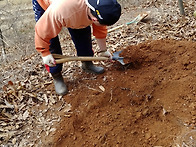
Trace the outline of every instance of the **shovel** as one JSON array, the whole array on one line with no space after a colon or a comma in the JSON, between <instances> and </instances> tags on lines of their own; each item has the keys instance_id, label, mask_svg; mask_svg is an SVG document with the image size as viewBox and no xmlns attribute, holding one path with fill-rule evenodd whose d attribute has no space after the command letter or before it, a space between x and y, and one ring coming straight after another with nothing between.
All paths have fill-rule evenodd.
<instances>
[{"instance_id":1,"label":"shovel","mask_svg":"<svg viewBox=\"0 0 196 147\"><path fill-rule=\"evenodd\" d=\"M56 60L56 64L65 63L65 62L74 61L102 61L109 60L109 58L105 57L90 57L80 56L78 57L68 56L57 54L52 54L53 56ZM112 60L115 60L119 62L123 65L125 65L124 60L123 62L123 57L119 57L119 54L123 51L119 51L114 53L113 52Z\"/></svg>"},{"instance_id":2,"label":"shovel","mask_svg":"<svg viewBox=\"0 0 196 147\"><path fill-rule=\"evenodd\" d=\"M108 30L108 33L112 32L125 26L127 26L131 24L137 24L144 19L150 14L150 11L145 12L141 13L135 17L132 21L128 22L125 24L123 24ZM92 38L95 39L95 37Z\"/></svg>"}]
</instances>

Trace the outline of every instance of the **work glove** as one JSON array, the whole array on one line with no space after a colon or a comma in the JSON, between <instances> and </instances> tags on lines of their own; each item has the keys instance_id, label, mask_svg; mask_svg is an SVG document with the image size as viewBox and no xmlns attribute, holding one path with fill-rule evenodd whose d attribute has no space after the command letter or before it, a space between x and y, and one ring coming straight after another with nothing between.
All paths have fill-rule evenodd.
<instances>
[{"instance_id":1,"label":"work glove","mask_svg":"<svg viewBox=\"0 0 196 147\"><path fill-rule=\"evenodd\" d=\"M52 55L50 54L44 57L42 57L43 61L43 63L51 67L52 67L56 66L56 62Z\"/></svg>"},{"instance_id":2,"label":"work glove","mask_svg":"<svg viewBox=\"0 0 196 147\"><path fill-rule=\"evenodd\" d=\"M99 51L97 55L100 57L106 57L110 59L112 59L112 54L107 50L103 51Z\"/></svg>"}]
</instances>

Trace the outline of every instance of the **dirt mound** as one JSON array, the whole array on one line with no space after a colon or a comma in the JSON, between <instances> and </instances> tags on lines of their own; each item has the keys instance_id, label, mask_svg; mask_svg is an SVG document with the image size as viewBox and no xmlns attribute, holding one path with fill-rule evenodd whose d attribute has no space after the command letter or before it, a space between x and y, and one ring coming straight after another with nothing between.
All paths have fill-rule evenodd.
<instances>
[{"instance_id":1,"label":"dirt mound","mask_svg":"<svg viewBox=\"0 0 196 147\"><path fill-rule=\"evenodd\" d=\"M63 98L72 105L72 115L62 121L54 136L54 141L49 143L52 146L62 147L69 146L133 146L172 146L186 144L194 146L196 140L195 136L189 137L183 135L192 131L193 135L196 124L196 66L196 43L189 41L162 40L150 41L138 45L130 46L123 50L121 56L124 56L127 64L123 66L118 63L112 64L107 68L105 74L97 76L85 73L77 75L77 80L68 83L71 93ZM182 140L187 138L190 140Z\"/></svg>"}]
</instances>

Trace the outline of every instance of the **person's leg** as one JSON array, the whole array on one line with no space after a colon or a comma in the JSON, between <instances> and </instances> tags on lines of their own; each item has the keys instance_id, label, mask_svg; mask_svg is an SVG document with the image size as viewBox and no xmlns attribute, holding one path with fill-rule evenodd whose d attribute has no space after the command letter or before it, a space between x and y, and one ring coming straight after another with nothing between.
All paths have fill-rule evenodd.
<instances>
[{"instance_id":1,"label":"person's leg","mask_svg":"<svg viewBox=\"0 0 196 147\"><path fill-rule=\"evenodd\" d=\"M50 72L53 78L54 82L55 90L57 94L64 95L67 93L67 86L65 84L61 73L62 69L62 64L58 64L54 67L50 67L46 65L45 66L48 71L49 72ZM58 54L62 54L62 50L60 44L58 36L55 36L57 37L51 39L50 42L50 52L53 53ZM43 9L42 8L37 1L38 0L32 0L34 13L35 13L35 21L37 22L44 13L46 11Z\"/></svg>"},{"instance_id":2,"label":"person's leg","mask_svg":"<svg viewBox=\"0 0 196 147\"><path fill-rule=\"evenodd\" d=\"M94 54L93 50L92 49L92 44L91 33L91 29L89 25L88 27L81 29L74 29L68 28L69 32L71 35L73 41L75 45L77 51L77 55L80 56L93 56ZM98 66L94 66L92 62L93 61L84 61L86 62L82 62L82 69L86 71L87 72L95 73L96 74L100 74L104 72L104 68Z\"/></svg>"},{"instance_id":3,"label":"person's leg","mask_svg":"<svg viewBox=\"0 0 196 147\"><path fill-rule=\"evenodd\" d=\"M62 56L62 51L60 43L59 38L57 35L56 37L51 39L50 42L50 50L51 54L61 54ZM63 64L58 64L54 67L49 67L49 71L51 74L56 73L58 73L62 71L62 68Z\"/></svg>"},{"instance_id":4,"label":"person's leg","mask_svg":"<svg viewBox=\"0 0 196 147\"><path fill-rule=\"evenodd\" d=\"M65 85L63 77L61 73L62 69L62 65L64 64L58 64L54 67L49 67L49 72L50 72L52 76L54 81L55 89L56 93L60 95L64 95L67 94L68 90L67 89L66 83ZM58 36L50 40L50 52L53 53L58 54L62 54L62 52ZM48 68L47 66L46 68Z\"/></svg>"},{"instance_id":5,"label":"person's leg","mask_svg":"<svg viewBox=\"0 0 196 147\"><path fill-rule=\"evenodd\" d=\"M91 29L89 25L88 27L81 29L74 29L68 28L69 32L71 35L73 41L75 45L77 51L77 55L80 56L93 56L94 54L93 50L92 49L91 31Z\"/></svg>"},{"instance_id":6,"label":"person's leg","mask_svg":"<svg viewBox=\"0 0 196 147\"><path fill-rule=\"evenodd\" d=\"M35 21L37 22L43 14L45 12L44 8L43 10L42 8L37 1L38 0L32 0L33 8L35 15Z\"/></svg>"}]
</instances>

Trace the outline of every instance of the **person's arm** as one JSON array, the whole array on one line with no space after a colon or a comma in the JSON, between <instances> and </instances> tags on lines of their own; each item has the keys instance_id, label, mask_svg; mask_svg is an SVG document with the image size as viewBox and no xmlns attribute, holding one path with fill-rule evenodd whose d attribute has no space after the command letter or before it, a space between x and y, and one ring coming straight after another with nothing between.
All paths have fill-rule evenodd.
<instances>
[{"instance_id":1,"label":"person's arm","mask_svg":"<svg viewBox=\"0 0 196 147\"><path fill-rule=\"evenodd\" d=\"M44 57L51 54L49 50L50 40L55 37L59 34L62 28L62 25L60 21L59 21L57 16L55 16L55 14L54 10L50 9L50 7L49 7L42 16L36 24L35 27L35 45L36 49L40 54L41 52L42 57Z\"/></svg>"},{"instance_id":2,"label":"person's arm","mask_svg":"<svg viewBox=\"0 0 196 147\"><path fill-rule=\"evenodd\" d=\"M100 39L98 38L96 39L99 47L99 49L97 53L98 53L98 56L103 57L113 58L112 57L112 56L110 52L109 51L108 49L107 51L106 42L106 38Z\"/></svg>"},{"instance_id":3,"label":"person's arm","mask_svg":"<svg viewBox=\"0 0 196 147\"><path fill-rule=\"evenodd\" d=\"M62 22L58 21L60 20L59 17L54 9L48 8L44 13L37 23L36 22L35 29L35 46L37 51L41 54L43 61L43 63L48 65L49 66L55 66L56 64L55 60L51 54L49 50L50 48L50 40L58 35L62 28Z\"/></svg>"},{"instance_id":4,"label":"person's arm","mask_svg":"<svg viewBox=\"0 0 196 147\"><path fill-rule=\"evenodd\" d=\"M106 38L96 38L98 46L99 46L99 48L98 52L106 51L107 50L106 43Z\"/></svg>"},{"instance_id":5,"label":"person's arm","mask_svg":"<svg viewBox=\"0 0 196 147\"><path fill-rule=\"evenodd\" d=\"M110 58L112 57L111 53L107 50L106 41L107 31L107 27L105 26L96 26L95 24L91 25L93 26L93 34L95 37L97 41L98 47L99 45L99 50L97 51L98 55L98 56L102 56Z\"/></svg>"}]
</instances>

